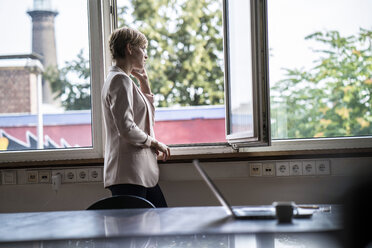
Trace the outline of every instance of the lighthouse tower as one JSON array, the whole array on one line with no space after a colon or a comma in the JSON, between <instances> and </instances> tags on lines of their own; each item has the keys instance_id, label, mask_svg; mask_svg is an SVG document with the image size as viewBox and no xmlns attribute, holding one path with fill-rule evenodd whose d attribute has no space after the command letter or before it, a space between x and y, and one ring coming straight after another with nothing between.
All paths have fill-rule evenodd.
<instances>
[{"instance_id":1,"label":"lighthouse tower","mask_svg":"<svg viewBox=\"0 0 372 248\"><path fill-rule=\"evenodd\" d=\"M33 9L27 12L31 16L32 20L32 52L42 55L42 63L44 68L53 67L57 67L56 45L55 38L55 18L58 14L58 12L54 10L53 11L52 0L33 0ZM49 82L44 80L42 88L43 104L53 105L56 107L60 107L60 99L54 99L54 94L52 93L51 86Z\"/></svg>"}]
</instances>

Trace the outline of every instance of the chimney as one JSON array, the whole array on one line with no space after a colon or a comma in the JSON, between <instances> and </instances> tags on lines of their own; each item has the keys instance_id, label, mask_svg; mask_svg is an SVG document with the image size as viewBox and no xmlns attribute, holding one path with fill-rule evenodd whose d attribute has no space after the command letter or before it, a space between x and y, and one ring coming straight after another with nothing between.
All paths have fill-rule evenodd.
<instances>
[{"instance_id":1,"label":"chimney","mask_svg":"<svg viewBox=\"0 0 372 248\"><path fill-rule=\"evenodd\" d=\"M53 67L57 68L56 44L55 39L55 18L59 13L52 8L52 0L34 0L33 5L33 10L26 12L32 17L32 52L38 54L42 56L42 63L44 68ZM61 104L59 99L54 99L54 95L52 92L50 83L44 80L43 81L42 93L43 95L43 103L50 104L60 108Z\"/></svg>"}]
</instances>

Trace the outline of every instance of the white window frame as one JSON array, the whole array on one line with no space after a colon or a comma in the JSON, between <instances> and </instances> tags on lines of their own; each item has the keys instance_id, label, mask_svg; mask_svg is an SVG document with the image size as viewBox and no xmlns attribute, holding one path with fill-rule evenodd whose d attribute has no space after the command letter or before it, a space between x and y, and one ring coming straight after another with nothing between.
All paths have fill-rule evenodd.
<instances>
[{"instance_id":1,"label":"white window frame","mask_svg":"<svg viewBox=\"0 0 372 248\"><path fill-rule=\"evenodd\" d=\"M88 0L88 7L90 54L91 82L92 110L92 147L53 149L22 151L5 151L0 153L0 163L31 161L45 161L64 160L87 159L92 159L103 158L103 134L102 115L100 95L105 76L105 69L104 36L108 36L102 32L107 31L107 23L110 19L110 10L108 1L96 0Z\"/></svg>"},{"instance_id":2,"label":"white window frame","mask_svg":"<svg viewBox=\"0 0 372 248\"><path fill-rule=\"evenodd\" d=\"M317 153L321 153L325 150L342 150L344 151L350 149L353 153L359 149L372 149L372 137L367 137L351 137L329 138L300 139L280 140L272 140L271 146L261 147L241 147L237 149L234 149L226 143L224 144L212 144L208 146L199 146L196 144L195 146L179 147L172 147L171 152L172 156L203 155L213 155L230 154L234 153L238 154L255 152L256 153L262 153L262 157L266 155L264 153L287 152L286 155L290 155L293 151L297 155L311 151L315 157Z\"/></svg>"},{"instance_id":3,"label":"white window frame","mask_svg":"<svg viewBox=\"0 0 372 248\"><path fill-rule=\"evenodd\" d=\"M223 0L224 42L225 72L225 98L226 120L226 138L229 144L235 149L242 147L253 146L269 146L271 142L270 123L270 102L268 68L268 54L267 31L267 15L266 0L249 0L250 9L250 13L246 13L250 17L251 60L252 66L251 70L252 74L251 78L244 78L245 84L252 84L253 122L253 131L232 133L231 122L230 116L232 112L231 107L231 98L233 97L230 93L232 87L237 87L230 74L232 73L231 67L240 62L238 61L231 61L230 54L230 41L231 37L235 38L237 34L233 34L230 29L229 16L231 14L229 8L229 3L235 0ZM242 27L247 24L241 23ZM240 56L250 56L244 54Z\"/></svg>"}]
</instances>

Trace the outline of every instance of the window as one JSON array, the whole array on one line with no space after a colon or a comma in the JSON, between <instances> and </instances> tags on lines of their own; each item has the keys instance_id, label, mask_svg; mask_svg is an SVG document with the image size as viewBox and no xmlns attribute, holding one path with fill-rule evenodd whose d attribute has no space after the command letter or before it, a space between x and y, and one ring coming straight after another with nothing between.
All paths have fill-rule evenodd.
<instances>
[{"instance_id":1,"label":"window","mask_svg":"<svg viewBox=\"0 0 372 248\"><path fill-rule=\"evenodd\" d=\"M333 111L338 115L338 119L332 120L333 124L341 124L337 127L327 124L331 120L317 117L315 112L322 113L333 104L325 97L332 94L332 90L319 87L326 85L325 80L314 86L310 87L304 92L305 82L300 83L286 91L285 86L296 83L296 77L288 78L284 84L284 74L289 70L283 70L284 65L289 61L293 65L303 67L298 59L311 61L320 58L320 54L310 49L302 56L298 56L300 49L308 49L299 39L304 40L307 35L317 31L312 29L321 23L323 28L334 20L327 19L329 14L335 15L344 20L349 21L345 16L350 16L350 9L359 18L351 18L358 22L357 30L362 27L367 30L363 35L365 42L363 46L366 53L366 72L361 79L365 87L359 93L359 104L363 109L360 116L356 116L352 121L357 126L362 127L361 134L370 136L371 132L367 130L370 125L371 118L370 109L371 99L369 94L370 88L370 68L368 63L370 55L367 44L370 38L367 27L371 25L367 13L360 15L360 9L367 10L369 6L366 1L357 6L350 1L342 1L343 11L335 4L317 2L309 3L290 1L227 1L222 1L225 8L225 28L226 53L225 68L226 81L230 86L224 89L226 96L224 100L227 107L226 116L226 129L230 145L235 141L241 142L243 146L265 144L270 143L270 138L274 139L274 146L265 150L276 149L284 150L330 148L329 142L333 142L332 148L340 148L339 141L330 139L326 141L320 138L341 137L332 131L337 129L341 133L347 133L350 128L344 125L352 115L346 107L334 108ZM184 25L184 21L176 16L181 13L180 7L162 8L152 11L153 6L147 1L135 2L136 6L131 5L131 0L121 1L121 11L119 15L119 25L121 15L127 24L137 24L137 28L144 32L148 30L153 48L160 47L159 43L168 43L173 40L164 35L168 31ZM371 147L371 139L343 139L343 144L351 144L340 147ZM164 57L157 64L160 68L172 55L168 50L151 52L150 48L150 57L160 51ZM297 146L292 142L290 147L283 145L283 140L293 141L300 145L299 137L307 144ZM178 1L179 6L193 5L193 1ZM201 8L196 8L190 16L197 18ZM159 21L154 13L165 16L165 22ZM198 37L198 33L187 29L191 37ZM251 78L252 84L244 84L243 78ZM270 90L271 98L266 100L264 93ZM180 23L175 22L172 26L166 21L177 19ZM358 132L340 136L356 137ZM267 77L270 77L271 88L267 89ZM314 106L314 97L320 102L319 106ZM320 129L327 126L330 132L324 132ZM184 85L185 91L189 90L193 87ZM346 87L343 91L351 92L351 87ZM344 104L345 97L341 97L339 103ZM172 91L172 86L162 85ZM246 101L251 98L245 96L253 95L252 101ZM184 45L176 43L181 50ZM311 118L314 126L308 125ZM338 27L342 27L346 23L339 23ZM319 138L310 142L308 138ZM241 151L258 150L248 148ZM315 24L308 30L308 24ZM267 46L270 54L265 54ZM271 104L271 117L268 110ZM257 136L248 138L252 133ZM265 124L270 118L271 124ZM297 98L296 94L305 98ZM247 55L249 59L245 58L242 54ZM319 141L324 145L319 147ZM261 127L260 131L254 127ZM258 140L262 142L250 143ZM269 131L272 126L272 135ZM311 97L309 93L316 94ZM353 55L358 54L358 49ZM318 49L322 47L312 47Z\"/></svg>"},{"instance_id":2,"label":"window","mask_svg":"<svg viewBox=\"0 0 372 248\"><path fill-rule=\"evenodd\" d=\"M160 140L174 147L173 154L230 153L236 148L243 152L248 151L327 149L331 141L334 149L348 147L372 147L371 102L371 24L366 11L371 7L368 1L359 0L357 4L350 0L335 3L318 1L268 0L235 1L229 0L183 0L160 2L145 0L140 1L117 0L117 25L129 25L139 29L150 39L148 68L157 106L155 133ZM12 122L22 125L29 125L21 144L27 151L19 152L22 148L0 152L0 161L47 160L90 158L103 158L100 92L110 60L106 41L114 24L110 4L116 5L116 1L74 0L70 5L85 6L87 13L72 14L78 9L67 8L71 19L78 18L75 25L82 24L85 30L80 33L87 41L82 52L75 50L69 59L61 59L71 51L67 48L58 53L59 40L70 43L72 34L59 36L56 28L58 62L59 77L44 68L43 58L36 54L32 54L31 40L28 47L22 49L23 39L15 39L14 30L21 30L13 22L3 19L0 32L7 34L0 44L11 41L18 50L11 50L9 45L0 45L0 68L4 68L3 63L14 63L14 68L22 68L20 73L29 85L16 92L32 96L26 105L27 110L10 110L11 114L3 112L0 117L0 149L9 148L9 137L17 137L5 128ZM58 81L64 83L73 81L78 83L71 87L66 87L59 99L69 111L38 114L40 84ZM26 12L39 8L53 8L65 5L67 0L54 1L55 6L46 0L19 0L0 3L1 18L8 16L4 11L11 9L16 18L16 10L27 18ZM86 129L75 135L68 131L77 141L54 139L47 126L58 121L69 122L73 125L84 124ZM272 146L264 148L241 148L247 146L268 145L273 138ZM0 88L1 95L13 99L6 88ZM27 35L31 38L31 17L27 17L29 25ZM353 72L343 73L342 64ZM21 107L24 102L19 101L11 107ZM336 47L341 54L329 49L329 45ZM42 130L38 131L36 123L43 123ZM14 75L7 73L8 80L14 80ZM81 104L86 107L82 110L74 107ZM341 137L343 141L327 139ZM72 72L78 67L81 74ZM344 145L350 141L354 142L352 146ZM0 80L5 74L0 69ZM267 86L270 77L270 90ZM360 139L355 136L366 136Z\"/></svg>"},{"instance_id":3,"label":"window","mask_svg":"<svg viewBox=\"0 0 372 248\"><path fill-rule=\"evenodd\" d=\"M252 81L259 81L259 85L268 80L261 80L262 73L266 73L265 64L252 68L251 73L242 80L238 80L245 72L246 68L251 68L253 64L264 62L255 49L265 49L265 45L261 47L260 41L266 37L259 37L255 42L256 35L251 37L251 32L263 33L254 27L262 15L254 15L255 20L252 24L253 31L250 25L236 25L239 18L246 18L246 12L250 13L250 5L249 0L243 8L230 2L227 10L232 12L225 16L231 24L226 35L231 38L225 44L228 51L227 55L231 63L231 67L224 67L223 38L223 0L185 0L159 2L147 1L118 0L118 26L128 25L136 28L143 32L149 39L148 55L148 68L151 86L156 98L157 112L156 117L155 132L158 139L170 145L178 144L182 146L193 144L207 143L207 144L224 142L226 145L225 118L225 113L223 104L226 99L230 99L226 104L231 107L232 111L228 111L227 126L229 143L261 141L268 138L268 130L260 130L256 128L268 119L268 112L260 107L266 101L264 97L267 90L261 92L261 87L252 87ZM226 97L224 100L224 69L228 85ZM245 39L238 43L237 34L246 34ZM260 14L257 9L260 6L253 6L252 13ZM243 62L240 55L245 54ZM252 51L251 43L255 46ZM251 101L245 101L245 100L255 98ZM246 20L250 21L250 15Z\"/></svg>"},{"instance_id":4,"label":"window","mask_svg":"<svg viewBox=\"0 0 372 248\"><path fill-rule=\"evenodd\" d=\"M270 53L271 113L272 139L287 139L326 138L368 136L372 135L372 115L371 111L372 97L372 73L371 60L372 54L371 41L372 23L369 12L372 7L372 2L361 0L326 1L268 0L268 29Z\"/></svg>"},{"instance_id":5,"label":"window","mask_svg":"<svg viewBox=\"0 0 372 248\"><path fill-rule=\"evenodd\" d=\"M235 148L243 146L250 146L269 145L271 139L270 135L269 114L269 96L267 66L266 8L265 1L224 1L225 27L225 60L226 110L228 118L226 122L227 136L228 141Z\"/></svg>"},{"instance_id":6,"label":"window","mask_svg":"<svg viewBox=\"0 0 372 248\"><path fill-rule=\"evenodd\" d=\"M100 120L101 113L99 96L104 74L102 34L102 7L98 1L90 0L69 1L63 0L56 1L46 0L21 0L19 1L0 1L1 21L0 31L3 35L0 44L0 92L1 96L0 133L0 161L45 160L87 158L102 158L102 130Z\"/></svg>"}]
</instances>

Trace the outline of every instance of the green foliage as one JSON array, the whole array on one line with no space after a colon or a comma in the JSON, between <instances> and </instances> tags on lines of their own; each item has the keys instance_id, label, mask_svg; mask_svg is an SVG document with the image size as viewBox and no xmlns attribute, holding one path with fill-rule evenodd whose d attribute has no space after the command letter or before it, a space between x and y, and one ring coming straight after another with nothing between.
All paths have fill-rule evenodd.
<instances>
[{"instance_id":1,"label":"green foliage","mask_svg":"<svg viewBox=\"0 0 372 248\"><path fill-rule=\"evenodd\" d=\"M66 62L66 64L63 68L59 70L53 67L47 68L43 75L44 80L49 81L51 85L53 92L58 92L56 98L62 98L62 106L67 110L76 110L91 109L90 84L90 74L89 61L84 58L83 54L83 50L81 50L74 61Z\"/></svg>"},{"instance_id":2,"label":"green foliage","mask_svg":"<svg viewBox=\"0 0 372 248\"><path fill-rule=\"evenodd\" d=\"M272 97L272 115L274 116L286 113L286 121L287 137L272 137L276 138L300 138L372 135L372 117L371 113L372 95L372 31L361 29L357 35L342 38L338 31L318 32L305 37L322 43L326 48L314 51L320 54L319 59L314 62L314 67L308 71L297 69L286 69L286 78L278 82L271 89L281 93L281 97Z\"/></svg>"},{"instance_id":3,"label":"green foliage","mask_svg":"<svg viewBox=\"0 0 372 248\"><path fill-rule=\"evenodd\" d=\"M190 0L186 1L166 0L132 0L131 5L119 9L119 22L120 26L126 25L137 28L146 35L149 41L148 53L149 57L147 67L152 90L156 97L157 104L162 107L171 106L206 105L223 104L224 95L223 64L222 21L222 7L219 0ZM134 10L129 14L130 8ZM133 18L133 22L127 21Z\"/></svg>"},{"instance_id":4,"label":"green foliage","mask_svg":"<svg viewBox=\"0 0 372 248\"><path fill-rule=\"evenodd\" d=\"M131 5L119 8L119 22L120 26L126 25L137 28L146 35L149 41L148 53L149 57L147 67L152 90L156 97L156 104L162 107L171 106L206 105L223 104L224 100L223 59L222 26L222 8L220 0L190 0L186 1L174 0L130 0ZM80 52L75 60L66 63L66 66L59 70L48 68L43 77L51 82L53 91L58 92L57 97L61 97L65 110L90 109L89 63ZM77 75L79 80L73 80L68 75ZM136 21L129 22L130 18ZM131 13L128 9L134 9Z\"/></svg>"}]
</instances>

